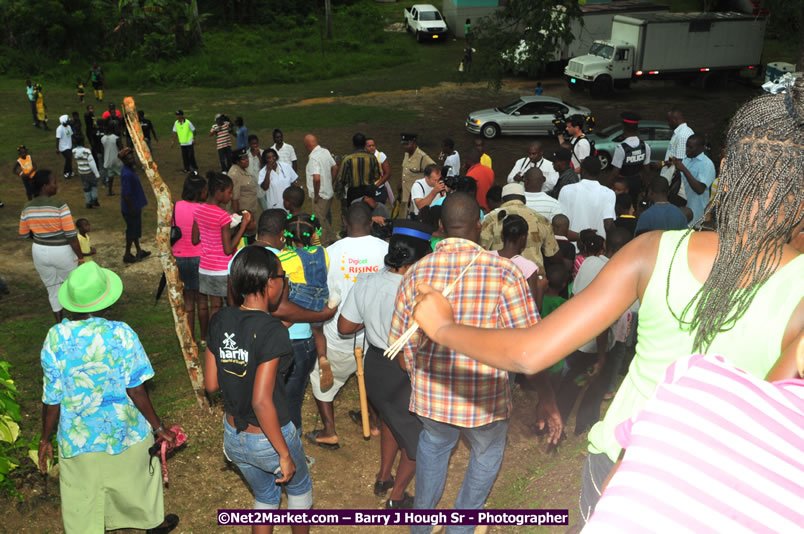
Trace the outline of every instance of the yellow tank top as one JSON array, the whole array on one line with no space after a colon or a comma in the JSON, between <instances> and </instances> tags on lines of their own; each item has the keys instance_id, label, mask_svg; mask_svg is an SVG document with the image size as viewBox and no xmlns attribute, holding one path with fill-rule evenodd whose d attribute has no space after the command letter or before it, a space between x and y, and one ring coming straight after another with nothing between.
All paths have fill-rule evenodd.
<instances>
[{"instance_id":1,"label":"yellow tank top","mask_svg":"<svg viewBox=\"0 0 804 534\"><path fill-rule=\"evenodd\" d=\"M31 179L33 178L33 163L30 154L23 158L18 158L17 161L22 169L21 176Z\"/></svg>"}]
</instances>

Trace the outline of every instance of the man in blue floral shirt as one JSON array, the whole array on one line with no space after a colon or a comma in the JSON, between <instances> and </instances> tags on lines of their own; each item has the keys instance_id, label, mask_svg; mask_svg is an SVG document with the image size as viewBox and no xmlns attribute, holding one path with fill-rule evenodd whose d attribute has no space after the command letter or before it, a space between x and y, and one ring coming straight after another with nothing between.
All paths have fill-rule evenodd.
<instances>
[{"instance_id":1,"label":"man in blue floral shirt","mask_svg":"<svg viewBox=\"0 0 804 534\"><path fill-rule=\"evenodd\" d=\"M90 262L75 269L59 291L59 300L66 310L74 312L74 320L65 320L50 328L40 356L44 374L43 401L43 429L39 447L39 466L44 473L53 455L51 436L56 426L59 455L62 516L66 533L83 533L126 528L148 529L149 533L167 533L178 524L178 516L164 516L163 492L159 469L149 469L149 448L154 442L154 435L175 444L175 434L164 427L151 404L144 382L155 375L136 333L125 323L106 320L91 314L111 306L122 294L122 282L115 273Z\"/></svg>"}]
</instances>

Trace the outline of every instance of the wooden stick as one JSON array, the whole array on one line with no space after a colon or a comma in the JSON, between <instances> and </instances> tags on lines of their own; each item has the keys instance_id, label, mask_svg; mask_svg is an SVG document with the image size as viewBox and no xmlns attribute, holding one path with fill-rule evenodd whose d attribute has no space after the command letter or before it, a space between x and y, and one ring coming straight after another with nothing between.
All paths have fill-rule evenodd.
<instances>
[{"instance_id":1,"label":"wooden stick","mask_svg":"<svg viewBox=\"0 0 804 534\"><path fill-rule=\"evenodd\" d=\"M158 168L145 141L139 121L134 99L129 96L124 99L124 109L126 124L139 159L152 186L157 203L157 222L156 240L159 251L159 257L166 276L167 290L175 325L175 329L183 355L191 384L194 390L199 406L204 407L211 412L203 387L203 372L200 365L197 349L184 307L183 292L183 285L180 279L170 244L170 236L172 205L170 190L159 175Z\"/></svg>"},{"instance_id":2,"label":"wooden stick","mask_svg":"<svg viewBox=\"0 0 804 534\"><path fill-rule=\"evenodd\" d=\"M357 368L356 372L358 384L360 402L362 425L364 439L370 439L370 431L369 414L367 404L367 397L364 374L363 357L363 352L362 347L355 347L354 352L356 359Z\"/></svg>"},{"instance_id":3,"label":"wooden stick","mask_svg":"<svg viewBox=\"0 0 804 534\"><path fill-rule=\"evenodd\" d=\"M418 328L418 323L414 320L410 328L384 351L384 355L390 359L394 359L406 344ZM485 251L481 251L469 262L455 279L442 291L442 295L446 297L449 295L460 280L474 263Z\"/></svg>"}]
</instances>

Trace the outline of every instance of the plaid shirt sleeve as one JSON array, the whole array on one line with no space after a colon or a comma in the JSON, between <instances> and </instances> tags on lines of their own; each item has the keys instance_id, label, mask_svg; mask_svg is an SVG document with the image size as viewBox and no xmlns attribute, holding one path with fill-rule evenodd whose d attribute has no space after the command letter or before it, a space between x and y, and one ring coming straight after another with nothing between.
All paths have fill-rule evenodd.
<instances>
[{"instance_id":1,"label":"plaid shirt sleeve","mask_svg":"<svg viewBox=\"0 0 804 534\"><path fill-rule=\"evenodd\" d=\"M503 328L526 328L535 324L539 321L539 315L534 300L525 280L523 275L517 271L516 274L512 272L510 275L511 279L507 284L501 295L499 310L498 327Z\"/></svg>"},{"instance_id":2,"label":"plaid shirt sleeve","mask_svg":"<svg viewBox=\"0 0 804 534\"><path fill-rule=\"evenodd\" d=\"M412 309L409 289L411 286L411 276L405 276L399 287L395 301L394 312L388 342L389 346L399 339L402 335L410 326L412 320ZM411 369L414 364L414 353L411 340L406 345L397 357L404 357L408 369Z\"/></svg>"}]
</instances>

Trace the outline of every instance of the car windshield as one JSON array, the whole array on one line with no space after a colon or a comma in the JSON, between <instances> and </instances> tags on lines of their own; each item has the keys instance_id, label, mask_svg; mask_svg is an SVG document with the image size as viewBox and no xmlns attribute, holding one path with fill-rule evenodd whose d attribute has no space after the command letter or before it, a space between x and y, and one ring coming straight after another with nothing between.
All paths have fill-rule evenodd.
<instances>
[{"instance_id":1,"label":"car windshield","mask_svg":"<svg viewBox=\"0 0 804 534\"><path fill-rule=\"evenodd\" d=\"M497 108L497 110L501 112L506 114L510 114L517 109L523 104L523 100L518 100L501 108Z\"/></svg>"},{"instance_id":2,"label":"car windshield","mask_svg":"<svg viewBox=\"0 0 804 534\"><path fill-rule=\"evenodd\" d=\"M598 135L602 137L608 137L612 135L616 132L622 129L621 125L616 124L610 126L603 129L598 132Z\"/></svg>"},{"instance_id":3,"label":"car windshield","mask_svg":"<svg viewBox=\"0 0 804 534\"><path fill-rule=\"evenodd\" d=\"M437 21L442 20L440 14L436 11L428 11L424 12L420 12L420 21Z\"/></svg>"},{"instance_id":4,"label":"car windshield","mask_svg":"<svg viewBox=\"0 0 804 534\"><path fill-rule=\"evenodd\" d=\"M601 43L596 42L591 46L589 54L594 55L601 57L605 59L610 59L613 55L614 51L614 47Z\"/></svg>"}]
</instances>

